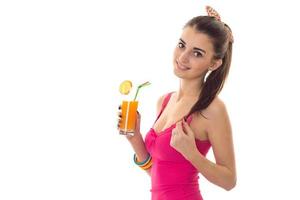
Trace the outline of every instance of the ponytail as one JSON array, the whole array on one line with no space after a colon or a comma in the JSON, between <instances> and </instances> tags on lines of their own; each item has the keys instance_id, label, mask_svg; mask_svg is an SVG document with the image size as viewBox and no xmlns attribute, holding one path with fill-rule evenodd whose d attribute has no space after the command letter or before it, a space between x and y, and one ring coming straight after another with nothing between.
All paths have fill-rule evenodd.
<instances>
[{"instance_id":1,"label":"ponytail","mask_svg":"<svg viewBox=\"0 0 300 200\"><path fill-rule=\"evenodd\" d=\"M208 75L205 82L202 85L200 94L198 100L191 109L188 115L186 116L188 116L194 113L198 113L202 115L202 116L206 118L202 113L203 110L207 108L214 99L215 98L217 94L219 94L223 87L226 79L229 72L231 62L232 52L232 42L228 42L228 47L223 58L222 59L222 65Z\"/></svg>"}]
</instances>

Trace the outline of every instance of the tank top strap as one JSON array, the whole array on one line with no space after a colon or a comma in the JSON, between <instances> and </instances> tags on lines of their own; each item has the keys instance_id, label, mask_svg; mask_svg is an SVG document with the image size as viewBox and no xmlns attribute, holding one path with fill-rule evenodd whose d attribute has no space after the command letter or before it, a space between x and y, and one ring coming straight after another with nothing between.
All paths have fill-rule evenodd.
<instances>
[{"instance_id":1,"label":"tank top strap","mask_svg":"<svg viewBox=\"0 0 300 200\"><path fill-rule=\"evenodd\" d=\"M172 93L173 93L175 92L171 92L167 94L164 99L162 104L161 109L155 121L156 122L160 116L167 105L171 97Z\"/></svg>"},{"instance_id":2,"label":"tank top strap","mask_svg":"<svg viewBox=\"0 0 300 200\"><path fill-rule=\"evenodd\" d=\"M164 99L162 104L162 108L161 111L163 111L167 105L170 99L173 92L169 92L171 93L168 93Z\"/></svg>"},{"instance_id":3,"label":"tank top strap","mask_svg":"<svg viewBox=\"0 0 300 200\"><path fill-rule=\"evenodd\" d=\"M192 120L192 114L190 115L184 117L184 118L189 125L190 125L190 124Z\"/></svg>"}]
</instances>

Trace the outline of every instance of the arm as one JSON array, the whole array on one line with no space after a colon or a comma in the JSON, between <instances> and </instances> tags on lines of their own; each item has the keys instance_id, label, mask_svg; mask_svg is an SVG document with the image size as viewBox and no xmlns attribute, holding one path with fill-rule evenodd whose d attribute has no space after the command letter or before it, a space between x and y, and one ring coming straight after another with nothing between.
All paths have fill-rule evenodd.
<instances>
[{"instance_id":1,"label":"arm","mask_svg":"<svg viewBox=\"0 0 300 200\"><path fill-rule=\"evenodd\" d=\"M146 159L148 155L148 152L145 146L145 145L144 141L140 132L134 134L136 135L131 138L127 137L134 151L135 152L138 159L139 160L141 161ZM147 175L151 176L151 168L147 170L144 170L149 174Z\"/></svg>"},{"instance_id":2,"label":"arm","mask_svg":"<svg viewBox=\"0 0 300 200\"><path fill-rule=\"evenodd\" d=\"M226 109L225 105L220 100L214 104L209 112L208 128L207 130L209 139L212 146L213 152L215 157L216 163L211 162L207 159L196 149L190 153L187 159L196 167L199 172L211 182L227 190L231 189L235 186L236 182L236 174L234 152L233 144L231 127L229 118Z\"/></svg>"},{"instance_id":3,"label":"arm","mask_svg":"<svg viewBox=\"0 0 300 200\"><path fill-rule=\"evenodd\" d=\"M148 155L148 152L145 146L145 144L141 133L140 132L140 115L138 115L136 131L135 135L132 137L127 137L127 138L136 154L137 158L141 161L146 159ZM160 111L164 97L165 96L162 96L158 99L157 104L157 116ZM151 168L145 171L148 173L151 177Z\"/></svg>"}]
</instances>

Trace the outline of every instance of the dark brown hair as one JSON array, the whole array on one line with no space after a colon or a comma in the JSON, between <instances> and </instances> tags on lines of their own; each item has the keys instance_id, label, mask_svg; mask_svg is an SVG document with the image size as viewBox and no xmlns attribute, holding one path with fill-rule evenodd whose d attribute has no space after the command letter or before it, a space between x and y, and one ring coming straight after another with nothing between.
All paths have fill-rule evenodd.
<instances>
[{"instance_id":1,"label":"dark brown hair","mask_svg":"<svg viewBox=\"0 0 300 200\"><path fill-rule=\"evenodd\" d=\"M195 28L195 30L201 33L208 35L212 42L214 50L214 59L222 59L222 65L208 75L205 82L201 86L201 92L197 101L193 106L187 116L196 113L200 114L203 116L201 112L210 105L216 96L222 89L230 68L231 63L232 49L232 35L231 30L229 26L213 17L209 16L199 16L193 18L185 24L184 28L189 27Z\"/></svg>"}]
</instances>

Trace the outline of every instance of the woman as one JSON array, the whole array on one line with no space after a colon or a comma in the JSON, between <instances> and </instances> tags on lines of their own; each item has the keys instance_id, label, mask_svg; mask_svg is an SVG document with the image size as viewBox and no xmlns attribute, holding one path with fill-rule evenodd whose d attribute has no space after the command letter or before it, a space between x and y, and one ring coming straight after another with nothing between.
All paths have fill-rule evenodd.
<instances>
[{"instance_id":1,"label":"woman","mask_svg":"<svg viewBox=\"0 0 300 200\"><path fill-rule=\"evenodd\" d=\"M127 137L135 152L134 162L147 172L151 176L152 186L152 200L202 200L198 182L198 173L202 174L209 181L227 190L232 189L236 183L236 175L234 153L230 121L224 104L218 96L222 88L230 68L233 38L230 28L222 22L217 12L210 7L206 7L209 16L199 16L192 19L184 26L182 34L175 49L173 62L175 75L180 79L179 91L169 93L159 98L157 105L157 118L153 126L147 134L144 141L140 129L140 114L137 120L137 124L134 137ZM215 162L208 160L205 156L211 146L215 157Z\"/></svg>"}]
</instances>

